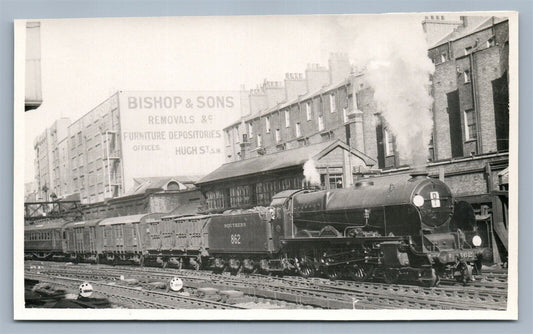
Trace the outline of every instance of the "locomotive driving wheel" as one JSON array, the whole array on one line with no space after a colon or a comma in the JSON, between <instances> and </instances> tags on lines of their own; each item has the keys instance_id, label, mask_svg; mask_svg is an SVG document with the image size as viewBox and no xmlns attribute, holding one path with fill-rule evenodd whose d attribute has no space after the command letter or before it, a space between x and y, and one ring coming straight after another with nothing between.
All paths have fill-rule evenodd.
<instances>
[{"instance_id":1,"label":"locomotive driving wheel","mask_svg":"<svg viewBox=\"0 0 533 334\"><path fill-rule=\"evenodd\" d=\"M399 278L399 274L398 270L392 269L386 269L383 274L384 281L388 284L394 284L398 282Z\"/></svg>"},{"instance_id":2,"label":"locomotive driving wheel","mask_svg":"<svg viewBox=\"0 0 533 334\"><path fill-rule=\"evenodd\" d=\"M355 281L361 282L366 280L370 275L372 268L357 264L349 265L346 269L346 276L351 279Z\"/></svg>"},{"instance_id":3,"label":"locomotive driving wheel","mask_svg":"<svg viewBox=\"0 0 533 334\"><path fill-rule=\"evenodd\" d=\"M336 267L329 267L326 272L326 276L331 280L336 280L342 277L342 272Z\"/></svg>"},{"instance_id":4,"label":"locomotive driving wheel","mask_svg":"<svg viewBox=\"0 0 533 334\"><path fill-rule=\"evenodd\" d=\"M457 266L455 270L455 277L457 282L463 283L463 285L465 285L470 281L472 280L472 267L467 264L466 262L462 261L457 265Z\"/></svg>"},{"instance_id":5,"label":"locomotive driving wheel","mask_svg":"<svg viewBox=\"0 0 533 334\"><path fill-rule=\"evenodd\" d=\"M310 263L305 262L300 264L298 272L302 277L306 278L314 276L316 272L315 267Z\"/></svg>"}]
</instances>

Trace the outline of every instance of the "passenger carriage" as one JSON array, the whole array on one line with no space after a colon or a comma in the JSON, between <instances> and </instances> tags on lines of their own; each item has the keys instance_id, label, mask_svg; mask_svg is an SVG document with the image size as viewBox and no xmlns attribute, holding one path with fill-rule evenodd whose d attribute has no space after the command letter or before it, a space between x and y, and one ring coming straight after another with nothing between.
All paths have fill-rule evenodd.
<instances>
[{"instance_id":1,"label":"passenger carriage","mask_svg":"<svg viewBox=\"0 0 533 334\"><path fill-rule=\"evenodd\" d=\"M24 229L24 244L25 258L31 259L50 260L63 258L63 239L61 233L63 225L67 222L63 220L39 223L32 225L26 225Z\"/></svg>"}]
</instances>

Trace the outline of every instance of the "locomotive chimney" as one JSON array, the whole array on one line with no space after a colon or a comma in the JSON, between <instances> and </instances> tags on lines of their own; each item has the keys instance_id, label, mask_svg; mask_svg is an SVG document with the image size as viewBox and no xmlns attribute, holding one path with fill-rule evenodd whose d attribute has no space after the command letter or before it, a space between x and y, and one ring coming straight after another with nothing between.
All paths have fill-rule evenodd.
<instances>
[{"instance_id":1,"label":"locomotive chimney","mask_svg":"<svg viewBox=\"0 0 533 334\"><path fill-rule=\"evenodd\" d=\"M413 179L420 178L427 178L429 174L425 168L421 167L416 167L418 168L414 168L410 175Z\"/></svg>"},{"instance_id":2,"label":"locomotive chimney","mask_svg":"<svg viewBox=\"0 0 533 334\"><path fill-rule=\"evenodd\" d=\"M355 183L355 188L360 188L372 186L374 185L374 182L369 180L362 180Z\"/></svg>"}]
</instances>

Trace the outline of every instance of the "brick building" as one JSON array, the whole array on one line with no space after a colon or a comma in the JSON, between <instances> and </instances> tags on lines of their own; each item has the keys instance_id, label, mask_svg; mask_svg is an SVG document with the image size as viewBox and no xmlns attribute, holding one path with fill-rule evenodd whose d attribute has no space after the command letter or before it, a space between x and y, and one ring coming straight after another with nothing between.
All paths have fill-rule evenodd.
<instances>
[{"instance_id":1,"label":"brick building","mask_svg":"<svg viewBox=\"0 0 533 334\"><path fill-rule=\"evenodd\" d=\"M342 54L332 54L328 68L309 64L305 74L286 74L284 85L266 81L256 89L249 91L250 114L224 129L225 134L227 162L242 160L334 139L338 139L377 161L377 167L386 171L403 167L396 150L395 140L382 121L373 99L373 90L365 81L364 72L350 66L347 56ZM428 148L428 164L467 157L500 154L506 158L509 132L508 95L508 20L499 18L461 17L460 25L429 48L428 55L435 64L436 69L432 79L432 85L434 130L432 140Z\"/></svg>"},{"instance_id":2,"label":"brick building","mask_svg":"<svg viewBox=\"0 0 533 334\"><path fill-rule=\"evenodd\" d=\"M508 150L509 124L508 91L508 55L509 51L508 30L508 21L492 17L484 20L475 27L465 26L451 33L428 50L428 54L435 64L436 69L432 79L433 87L434 106L433 110L435 123L434 138L434 146L435 160L454 158Z\"/></svg>"}]
</instances>

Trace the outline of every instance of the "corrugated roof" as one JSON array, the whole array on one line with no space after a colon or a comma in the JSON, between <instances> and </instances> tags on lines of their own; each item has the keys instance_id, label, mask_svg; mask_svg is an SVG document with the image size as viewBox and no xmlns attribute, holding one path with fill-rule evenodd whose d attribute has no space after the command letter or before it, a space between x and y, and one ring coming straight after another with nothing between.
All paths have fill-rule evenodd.
<instances>
[{"instance_id":1,"label":"corrugated roof","mask_svg":"<svg viewBox=\"0 0 533 334\"><path fill-rule=\"evenodd\" d=\"M361 152L349 147L338 139L335 140L278 152L249 159L227 163L223 165L197 182L199 184L259 173L263 173L290 167L302 165L310 159L320 157L328 153L333 149L338 146L351 151L354 154L364 160L366 164L371 166L375 164L375 161Z\"/></svg>"}]
</instances>

